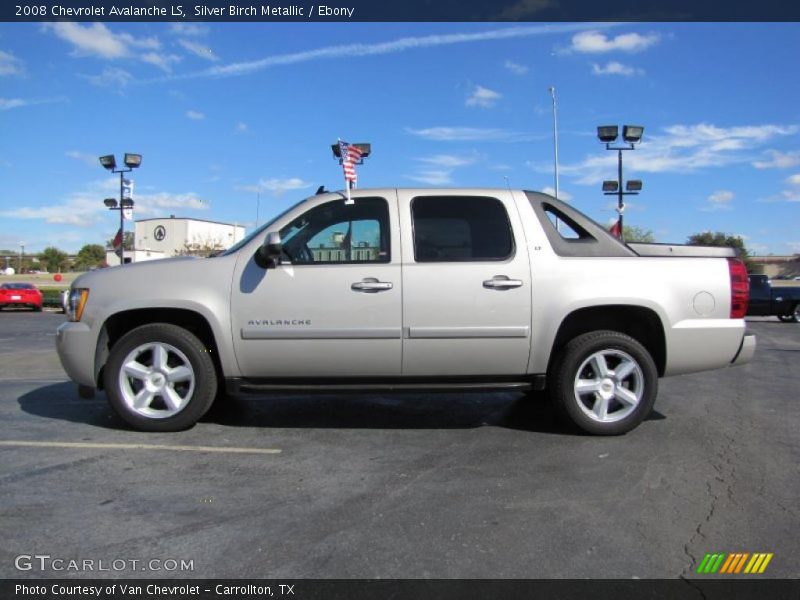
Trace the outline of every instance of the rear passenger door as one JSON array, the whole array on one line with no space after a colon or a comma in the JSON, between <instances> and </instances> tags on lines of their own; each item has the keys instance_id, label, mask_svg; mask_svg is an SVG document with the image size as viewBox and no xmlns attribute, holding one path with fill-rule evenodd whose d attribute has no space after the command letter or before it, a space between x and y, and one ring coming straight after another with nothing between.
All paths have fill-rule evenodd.
<instances>
[{"instance_id":1,"label":"rear passenger door","mask_svg":"<svg viewBox=\"0 0 800 600\"><path fill-rule=\"evenodd\" d=\"M526 373L530 347L531 306L530 269L526 244L519 217L511 192L493 190L489 192L463 192L398 190L402 239L403 277L403 376L457 376L518 375Z\"/></svg>"}]
</instances>

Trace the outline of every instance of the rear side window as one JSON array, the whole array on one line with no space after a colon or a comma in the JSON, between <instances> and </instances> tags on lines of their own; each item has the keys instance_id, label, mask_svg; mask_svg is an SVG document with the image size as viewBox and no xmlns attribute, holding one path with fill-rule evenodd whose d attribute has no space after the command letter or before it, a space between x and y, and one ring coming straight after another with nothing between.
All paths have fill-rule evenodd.
<instances>
[{"instance_id":1,"label":"rear side window","mask_svg":"<svg viewBox=\"0 0 800 600\"><path fill-rule=\"evenodd\" d=\"M514 241L508 216L503 203L494 198L469 196L425 196L413 198L411 205L414 240L414 254L416 262L498 261L510 258L514 252Z\"/></svg>"}]
</instances>

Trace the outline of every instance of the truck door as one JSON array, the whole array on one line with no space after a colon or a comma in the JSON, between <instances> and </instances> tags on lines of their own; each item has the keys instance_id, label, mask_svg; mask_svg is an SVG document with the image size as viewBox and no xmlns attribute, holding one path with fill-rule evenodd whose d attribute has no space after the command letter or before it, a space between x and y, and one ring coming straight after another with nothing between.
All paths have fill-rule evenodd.
<instances>
[{"instance_id":1,"label":"truck door","mask_svg":"<svg viewBox=\"0 0 800 600\"><path fill-rule=\"evenodd\" d=\"M750 287L748 309L748 315L771 315L771 310L772 290L766 275L754 275L749 278Z\"/></svg>"},{"instance_id":2,"label":"truck door","mask_svg":"<svg viewBox=\"0 0 800 600\"><path fill-rule=\"evenodd\" d=\"M237 360L244 377L293 378L367 376L396 376L400 375L402 338L401 307L402 289L399 234L397 230L396 193L392 192L381 197L357 197L351 206L340 197L332 201L330 195L308 201L301 213L295 211L276 224L285 252L277 268L264 270L256 265L251 253L238 259L232 293L232 330Z\"/></svg>"},{"instance_id":3,"label":"truck door","mask_svg":"<svg viewBox=\"0 0 800 600\"><path fill-rule=\"evenodd\" d=\"M531 307L530 270L527 248L519 216L511 191L463 192L399 190L398 195L403 251L403 324L405 337L403 345L403 376L451 376L520 375L526 373L530 348Z\"/></svg>"}]
</instances>

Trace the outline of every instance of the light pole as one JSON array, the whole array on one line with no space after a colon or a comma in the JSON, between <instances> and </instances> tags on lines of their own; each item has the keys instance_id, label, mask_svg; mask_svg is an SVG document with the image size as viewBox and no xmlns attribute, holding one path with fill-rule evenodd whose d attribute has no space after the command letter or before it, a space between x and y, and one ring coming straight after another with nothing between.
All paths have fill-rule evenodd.
<instances>
[{"instance_id":1,"label":"light pole","mask_svg":"<svg viewBox=\"0 0 800 600\"><path fill-rule=\"evenodd\" d=\"M120 251L120 265L124 265L124 210L133 208L134 204L133 199L124 197L124 179L123 174L141 166L142 157L140 154L124 153L124 163L127 168L121 169L117 169L116 160L114 155L106 155L99 157L100 162L103 167L111 172L120 174L120 198L118 207L116 200L112 198L103 200L105 205L109 210L119 210L120 216L120 232L121 236Z\"/></svg>"},{"instance_id":2,"label":"light pole","mask_svg":"<svg viewBox=\"0 0 800 600\"><path fill-rule=\"evenodd\" d=\"M598 126L597 131L598 140L605 144L607 150L618 151L618 176L616 181L608 180L603 182L602 189L605 195L616 195L618 199L617 209L619 216L618 222L619 232L619 238L624 241L623 225L624 195L637 195L642 188L642 180L629 180L623 192L623 169L622 152L628 150L635 150L635 144L640 142L643 134L644 126L623 125L623 140L626 145L611 146L618 139L619 129L617 125L610 126Z\"/></svg>"},{"instance_id":3,"label":"light pole","mask_svg":"<svg viewBox=\"0 0 800 600\"><path fill-rule=\"evenodd\" d=\"M554 182L555 198L559 199L559 172L558 149L557 111L555 87L550 85L549 89L552 99L553 127L554 151Z\"/></svg>"},{"instance_id":4,"label":"light pole","mask_svg":"<svg viewBox=\"0 0 800 600\"><path fill-rule=\"evenodd\" d=\"M20 249L21 247L19 265L18 273L21 274L22 272L22 268L24 257L24 242L20 242Z\"/></svg>"}]
</instances>

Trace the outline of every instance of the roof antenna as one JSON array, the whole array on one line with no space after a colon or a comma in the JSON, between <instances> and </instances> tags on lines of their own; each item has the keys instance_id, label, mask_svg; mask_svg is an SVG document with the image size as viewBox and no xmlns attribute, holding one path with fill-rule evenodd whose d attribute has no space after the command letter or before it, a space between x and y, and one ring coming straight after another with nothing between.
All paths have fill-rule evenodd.
<instances>
[{"instance_id":1,"label":"roof antenna","mask_svg":"<svg viewBox=\"0 0 800 600\"><path fill-rule=\"evenodd\" d=\"M322 185L320 185L317 190L315 195L319 195L321 194L328 193L328 190L326 190L324 184Z\"/></svg>"}]
</instances>

